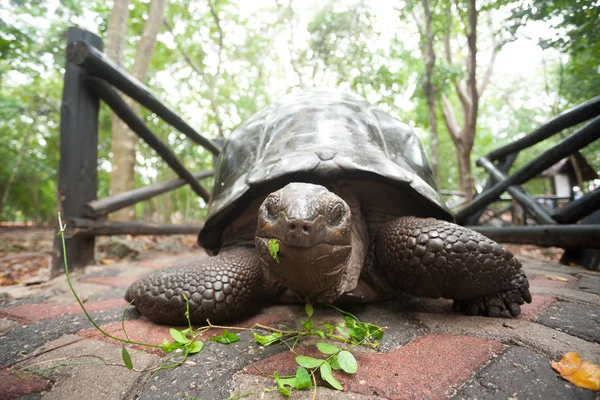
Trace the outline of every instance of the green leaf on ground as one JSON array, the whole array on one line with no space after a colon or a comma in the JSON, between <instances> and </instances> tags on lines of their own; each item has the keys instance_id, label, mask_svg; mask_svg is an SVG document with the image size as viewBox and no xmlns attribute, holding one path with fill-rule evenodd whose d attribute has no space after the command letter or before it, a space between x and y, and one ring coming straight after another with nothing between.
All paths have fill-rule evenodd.
<instances>
[{"instance_id":1,"label":"green leaf on ground","mask_svg":"<svg viewBox=\"0 0 600 400\"><path fill-rule=\"evenodd\" d=\"M344 350L340 352L337 358L337 362L343 371L347 373L352 374L356 373L358 368L358 364L354 356L349 352Z\"/></svg>"},{"instance_id":2,"label":"green leaf on ground","mask_svg":"<svg viewBox=\"0 0 600 400\"><path fill-rule=\"evenodd\" d=\"M333 370L337 370L338 371L342 369L338 361L338 355L334 355L328 359L331 367Z\"/></svg>"},{"instance_id":3,"label":"green leaf on ground","mask_svg":"<svg viewBox=\"0 0 600 400\"><path fill-rule=\"evenodd\" d=\"M133 369L133 365L130 354L129 353L125 346L123 344L122 349L122 357L126 368L131 369L129 370Z\"/></svg>"},{"instance_id":4,"label":"green leaf on ground","mask_svg":"<svg viewBox=\"0 0 600 400\"><path fill-rule=\"evenodd\" d=\"M274 373L274 378L277 385L278 390L283 394L288 397L291 395L291 391L286 387L288 387L292 388L295 387L296 379L295 377L289 378L283 378L279 377L278 373L276 370Z\"/></svg>"},{"instance_id":5,"label":"green leaf on ground","mask_svg":"<svg viewBox=\"0 0 600 400\"><path fill-rule=\"evenodd\" d=\"M194 341L188 346L187 351L190 354L195 354L199 352L203 349L203 342L201 341Z\"/></svg>"},{"instance_id":6,"label":"green leaf on ground","mask_svg":"<svg viewBox=\"0 0 600 400\"><path fill-rule=\"evenodd\" d=\"M229 344L237 342L240 340L238 335L234 333L231 333L226 330L225 329L221 335L215 335L209 338L212 342L213 341L224 344Z\"/></svg>"},{"instance_id":7,"label":"green leaf on ground","mask_svg":"<svg viewBox=\"0 0 600 400\"><path fill-rule=\"evenodd\" d=\"M182 343L184 344L189 342L190 340L185 335L185 334L178 330L173 328L170 328L170 331L169 331L171 335L177 342Z\"/></svg>"},{"instance_id":8,"label":"green leaf on ground","mask_svg":"<svg viewBox=\"0 0 600 400\"><path fill-rule=\"evenodd\" d=\"M295 379L295 388L300 390L312 388L312 384L310 376L306 368L299 366L296 372Z\"/></svg>"},{"instance_id":9,"label":"green leaf on ground","mask_svg":"<svg viewBox=\"0 0 600 400\"><path fill-rule=\"evenodd\" d=\"M331 355L336 353L340 351L341 350L337 347L327 343L321 342L316 345L319 351L324 354Z\"/></svg>"},{"instance_id":10,"label":"green leaf on ground","mask_svg":"<svg viewBox=\"0 0 600 400\"><path fill-rule=\"evenodd\" d=\"M313 316L314 310L314 309L312 305L313 304L307 303L306 302L305 307L306 314L309 318Z\"/></svg>"},{"instance_id":11,"label":"green leaf on ground","mask_svg":"<svg viewBox=\"0 0 600 400\"><path fill-rule=\"evenodd\" d=\"M332 369L329 363L325 362L323 363L322 363L320 367L320 371L322 379L329 383L332 387L338 390L343 390L343 388L341 384L333 377L332 373Z\"/></svg>"},{"instance_id":12,"label":"green leaf on ground","mask_svg":"<svg viewBox=\"0 0 600 400\"><path fill-rule=\"evenodd\" d=\"M314 326L314 323L311 318L306 320L301 320L301 324L305 330L310 331L311 331Z\"/></svg>"},{"instance_id":13,"label":"green leaf on ground","mask_svg":"<svg viewBox=\"0 0 600 400\"><path fill-rule=\"evenodd\" d=\"M254 337L256 341L260 344L264 346L268 346L276 342L283 336L282 333L276 332L273 333L268 335L260 335L256 333L254 333Z\"/></svg>"},{"instance_id":14,"label":"green leaf on ground","mask_svg":"<svg viewBox=\"0 0 600 400\"><path fill-rule=\"evenodd\" d=\"M326 360L305 356L297 356L296 359L297 364L306 368L310 369L318 367L322 365L325 361Z\"/></svg>"}]
</instances>

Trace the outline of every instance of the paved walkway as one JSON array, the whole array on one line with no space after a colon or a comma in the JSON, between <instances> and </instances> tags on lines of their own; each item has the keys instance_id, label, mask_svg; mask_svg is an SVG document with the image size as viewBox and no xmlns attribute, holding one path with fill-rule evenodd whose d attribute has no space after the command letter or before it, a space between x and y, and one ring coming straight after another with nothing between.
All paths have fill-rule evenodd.
<instances>
[{"instance_id":1,"label":"paved walkway","mask_svg":"<svg viewBox=\"0 0 600 400\"><path fill-rule=\"evenodd\" d=\"M565 352L576 351L585 360L600 364L600 273L522 258L532 286L533 303L524 307L519 319L463 316L452 312L450 302L443 300L405 300L358 307L352 310L359 318L388 328L377 352L364 348L354 350L359 367L355 375L333 372L344 387L343 392L333 390L323 382L318 382L317 399L598 399L598 393L576 387L558 377L550 366L550 359L558 360ZM0 399L205 399L249 398L254 399L283 399L283 395L276 391L272 377L275 370L281 375L293 374L296 368L293 355L283 346L258 347L249 332L242 332L238 343L227 345L206 341L203 351L190 357L184 366L152 374L148 371L166 356L162 351L131 348L135 370L128 370L122 366L120 345L101 335L91 326L74 300L63 276L41 285L0 287ZM128 285L140 276L184 258L204 255L197 253L135 263L92 266L74 277L74 285L94 318L106 330L121 336L121 320L126 304L122 297ZM257 323L279 327L294 327L304 316L303 306L272 306L238 325L247 327ZM168 327L155 325L141 318L134 309L125 314L125 326L131 338L159 344L169 336ZM297 351L307 355L315 355L315 340L307 339ZM315 320L338 318L333 310L315 310ZM294 391L291 399L312 399L313 391Z\"/></svg>"}]
</instances>

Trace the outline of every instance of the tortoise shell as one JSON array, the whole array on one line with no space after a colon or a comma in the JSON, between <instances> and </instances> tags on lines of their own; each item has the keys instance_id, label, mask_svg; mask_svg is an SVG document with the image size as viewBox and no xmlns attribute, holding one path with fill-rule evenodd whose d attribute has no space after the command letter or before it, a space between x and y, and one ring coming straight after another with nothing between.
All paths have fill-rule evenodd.
<instances>
[{"instance_id":1,"label":"tortoise shell","mask_svg":"<svg viewBox=\"0 0 600 400\"><path fill-rule=\"evenodd\" d=\"M219 251L222 229L237 217L249 202L258 196L264 196L290 182L305 182L325 184L343 180L377 180L417 197L423 206L421 214L451 221L452 216L435 188L433 173L421 141L412 128L355 94L325 89L311 89L290 94L259 112L229 135L224 145L216 166L213 191L211 196L206 222L199 236L199 244L212 252Z\"/></svg>"}]
</instances>

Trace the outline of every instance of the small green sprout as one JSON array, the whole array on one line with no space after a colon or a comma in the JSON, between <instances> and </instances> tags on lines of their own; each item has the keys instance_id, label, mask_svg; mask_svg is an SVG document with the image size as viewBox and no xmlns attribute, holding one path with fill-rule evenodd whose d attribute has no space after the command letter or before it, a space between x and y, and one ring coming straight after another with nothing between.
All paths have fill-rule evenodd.
<instances>
[{"instance_id":1,"label":"small green sprout","mask_svg":"<svg viewBox=\"0 0 600 400\"><path fill-rule=\"evenodd\" d=\"M280 260L278 255L279 249L279 243L277 239L270 239L268 243L269 251L272 258L278 263L280 263Z\"/></svg>"}]
</instances>

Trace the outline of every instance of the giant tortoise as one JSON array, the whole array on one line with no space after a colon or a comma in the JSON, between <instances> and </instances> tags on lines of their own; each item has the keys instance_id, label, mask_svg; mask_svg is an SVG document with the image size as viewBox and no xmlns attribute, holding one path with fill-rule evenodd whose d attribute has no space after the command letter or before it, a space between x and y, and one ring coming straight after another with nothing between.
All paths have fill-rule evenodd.
<instances>
[{"instance_id":1,"label":"giant tortoise","mask_svg":"<svg viewBox=\"0 0 600 400\"><path fill-rule=\"evenodd\" d=\"M205 224L197 241L213 256L157 271L136 282L128 289L126 296L144 316L158 323L171 324L185 323L186 296L189 302L191 323L228 321L256 312L262 305L294 299L319 303L372 302L406 294L421 297L454 299L454 310L474 314L518 316L522 303L531 301L528 282L519 262L512 253L486 237L451 222L453 217L436 191L432 171L420 140L411 128L357 95L330 90L311 89L289 95L256 114L227 138L217 164L212 195Z\"/></svg>"}]
</instances>

